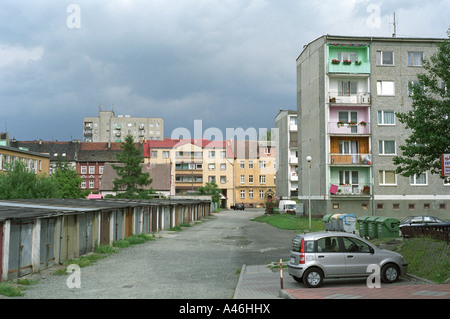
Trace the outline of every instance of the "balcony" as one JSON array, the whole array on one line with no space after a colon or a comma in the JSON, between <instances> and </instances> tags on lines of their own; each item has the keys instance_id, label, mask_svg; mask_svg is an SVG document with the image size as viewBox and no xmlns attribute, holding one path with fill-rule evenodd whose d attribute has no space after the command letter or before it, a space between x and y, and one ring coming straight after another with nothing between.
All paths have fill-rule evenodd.
<instances>
[{"instance_id":1,"label":"balcony","mask_svg":"<svg viewBox=\"0 0 450 319\"><path fill-rule=\"evenodd\" d=\"M293 172L295 173L291 173L290 177L290 181L298 181L298 173Z\"/></svg>"},{"instance_id":2,"label":"balcony","mask_svg":"<svg viewBox=\"0 0 450 319\"><path fill-rule=\"evenodd\" d=\"M370 74L370 52L368 44L344 43L329 43L327 47L327 55L328 59L327 72L332 73L364 74Z\"/></svg>"},{"instance_id":3,"label":"balcony","mask_svg":"<svg viewBox=\"0 0 450 319\"><path fill-rule=\"evenodd\" d=\"M293 164L297 165L298 163L298 157L292 156L290 156L289 159L289 164Z\"/></svg>"},{"instance_id":4,"label":"balcony","mask_svg":"<svg viewBox=\"0 0 450 319\"><path fill-rule=\"evenodd\" d=\"M341 121L333 121L329 122L328 129L328 134L345 135L367 135L371 133L370 127L370 123L367 122L362 120L358 123L354 122L349 122L345 123Z\"/></svg>"},{"instance_id":5,"label":"balcony","mask_svg":"<svg viewBox=\"0 0 450 319\"><path fill-rule=\"evenodd\" d=\"M346 197L357 196L370 197L371 195L371 187L370 185L352 184L342 185L330 184L330 194L333 196L338 196L336 197L343 196L341 197L348 196Z\"/></svg>"},{"instance_id":6,"label":"balcony","mask_svg":"<svg viewBox=\"0 0 450 319\"><path fill-rule=\"evenodd\" d=\"M338 166L347 165L371 165L372 163L372 155L370 154L329 154L329 163L332 165L340 165Z\"/></svg>"},{"instance_id":7,"label":"balcony","mask_svg":"<svg viewBox=\"0 0 450 319\"><path fill-rule=\"evenodd\" d=\"M369 105L370 103L370 93L368 92L358 92L354 94L348 94L336 91L330 91L328 95L329 97L329 103L331 104L344 105Z\"/></svg>"}]
</instances>

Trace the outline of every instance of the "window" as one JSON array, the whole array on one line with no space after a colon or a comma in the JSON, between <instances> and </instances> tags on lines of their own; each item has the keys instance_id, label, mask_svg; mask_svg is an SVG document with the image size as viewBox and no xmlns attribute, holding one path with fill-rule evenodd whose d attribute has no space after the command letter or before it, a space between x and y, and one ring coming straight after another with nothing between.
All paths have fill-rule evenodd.
<instances>
[{"instance_id":1,"label":"window","mask_svg":"<svg viewBox=\"0 0 450 319\"><path fill-rule=\"evenodd\" d=\"M226 176L220 176L220 182L223 184L227 183L226 182Z\"/></svg>"},{"instance_id":2,"label":"window","mask_svg":"<svg viewBox=\"0 0 450 319\"><path fill-rule=\"evenodd\" d=\"M87 166L81 166L81 174L86 174L87 172Z\"/></svg>"},{"instance_id":3,"label":"window","mask_svg":"<svg viewBox=\"0 0 450 319\"><path fill-rule=\"evenodd\" d=\"M395 171L380 170L379 173L379 184L382 185L395 185L397 184Z\"/></svg>"},{"instance_id":4,"label":"window","mask_svg":"<svg viewBox=\"0 0 450 319\"><path fill-rule=\"evenodd\" d=\"M240 168L243 169L245 168L245 161L240 161Z\"/></svg>"},{"instance_id":5,"label":"window","mask_svg":"<svg viewBox=\"0 0 450 319\"><path fill-rule=\"evenodd\" d=\"M253 184L254 180L254 179L253 175L249 175L249 184Z\"/></svg>"},{"instance_id":6,"label":"window","mask_svg":"<svg viewBox=\"0 0 450 319\"><path fill-rule=\"evenodd\" d=\"M245 190L241 190L240 193L240 197L241 199L245 199Z\"/></svg>"},{"instance_id":7,"label":"window","mask_svg":"<svg viewBox=\"0 0 450 319\"><path fill-rule=\"evenodd\" d=\"M330 236L332 237L325 237L317 240L316 242L317 252L339 252L339 245L338 238L334 236Z\"/></svg>"},{"instance_id":8,"label":"window","mask_svg":"<svg viewBox=\"0 0 450 319\"><path fill-rule=\"evenodd\" d=\"M341 61L348 60L353 62L358 61L358 53L356 52L338 52L338 57L337 59Z\"/></svg>"},{"instance_id":9,"label":"window","mask_svg":"<svg viewBox=\"0 0 450 319\"><path fill-rule=\"evenodd\" d=\"M95 166L89 166L89 174L95 174Z\"/></svg>"},{"instance_id":10,"label":"window","mask_svg":"<svg viewBox=\"0 0 450 319\"><path fill-rule=\"evenodd\" d=\"M381 96L394 96L395 94L395 88L394 81L377 81L377 94Z\"/></svg>"},{"instance_id":11,"label":"window","mask_svg":"<svg viewBox=\"0 0 450 319\"><path fill-rule=\"evenodd\" d=\"M377 203L377 209L380 210L384 209L384 204L380 203Z\"/></svg>"},{"instance_id":12,"label":"window","mask_svg":"<svg viewBox=\"0 0 450 319\"><path fill-rule=\"evenodd\" d=\"M416 86L416 85L420 87L421 90L424 90L424 86L419 83L421 82L417 81L409 81L408 84L408 95L411 96L413 95L413 91L412 87Z\"/></svg>"},{"instance_id":13,"label":"window","mask_svg":"<svg viewBox=\"0 0 450 319\"><path fill-rule=\"evenodd\" d=\"M382 155L395 155L396 153L396 145L395 141L387 140L382 140L380 141L379 142L379 154Z\"/></svg>"},{"instance_id":14,"label":"window","mask_svg":"<svg viewBox=\"0 0 450 319\"><path fill-rule=\"evenodd\" d=\"M409 211L410 210L415 210L415 204L408 204Z\"/></svg>"},{"instance_id":15,"label":"window","mask_svg":"<svg viewBox=\"0 0 450 319\"><path fill-rule=\"evenodd\" d=\"M408 52L408 66L423 66L423 52Z\"/></svg>"},{"instance_id":16,"label":"window","mask_svg":"<svg viewBox=\"0 0 450 319\"><path fill-rule=\"evenodd\" d=\"M240 175L240 182L241 184L245 184L245 175Z\"/></svg>"},{"instance_id":17,"label":"window","mask_svg":"<svg viewBox=\"0 0 450 319\"><path fill-rule=\"evenodd\" d=\"M226 163L222 163L221 165L220 163L220 170L226 170Z\"/></svg>"},{"instance_id":18,"label":"window","mask_svg":"<svg viewBox=\"0 0 450 319\"><path fill-rule=\"evenodd\" d=\"M222 159L226 158L226 151L222 151L221 150L220 155Z\"/></svg>"},{"instance_id":19,"label":"window","mask_svg":"<svg viewBox=\"0 0 450 319\"><path fill-rule=\"evenodd\" d=\"M94 187L94 180L89 180L89 188L93 189Z\"/></svg>"},{"instance_id":20,"label":"window","mask_svg":"<svg viewBox=\"0 0 450 319\"><path fill-rule=\"evenodd\" d=\"M86 182L84 179L81 183L81 188L85 189L86 187Z\"/></svg>"},{"instance_id":21,"label":"window","mask_svg":"<svg viewBox=\"0 0 450 319\"><path fill-rule=\"evenodd\" d=\"M211 170L215 170L215 164L214 163L210 163L209 165L208 163L208 169Z\"/></svg>"},{"instance_id":22,"label":"window","mask_svg":"<svg viewBox=\"0 0 450 319\"><path fill-rule=\"evenodd\" d=\"M163 151L163 158L169 158L170 156L170 152L168 151Z\"/></svg>"},{"instance_id":23,"label":"window","mask_svg":"<svg viewBox=\"0 0 450 319\"><path fill-rule=\"evenodd\" d=\"M266 168L266 161L260 161L259 164L259 168L261 169Z\"/></svg>"},{"instance_id":24,"label":"window","mask_svg":"<svg viewBox=\"0 0 450 319\"><path fill-rule=\"evenodd\" d=\"M370 253L370 249L369 245L355 238L343 237L344 250L347 252L358 253Z\"/></svg>"},{"instance_id":25,"label":"window","mask_svg":"<svg viewBox=\"0 0 450 319\"><path fill-rule=\"evenodd\" d=\"M357 94L357 82L353 81L339 81L338 84L338 96L348 96L352 95Z\"/></svg>"},{"instance_id":26,"label":"window","mask_svg":"<svg viewBox=\"0 0 450 319\"><path fill-rule=\"evenodd\" d=\"M390 66L394 65L394 52L390 51L377 51L376 55L377 63L378 66L385 65L390 65Z\"/></svg>"},{"instance_id":27,"label":"window","mask_svg":"<svg viewBox=\"0 0 450 319\"><path fill-rule=\"evenodd\" d=\"M157 151L152 151L151 154L152 159L153 158L157 158ZM181 154L180 156L182 156Z\"/></svg>"},{"instance_id":28,"label":"window","mask_svg":"<svg viewBox=\"0 0 450 319\"><path fill-rule=\"evenodd\" d=\"M396 203L393 204L393 209L395 210L399 210L400 208L400 204Z\"/></svg>"},{"instance_id":29,"label":"window","mask_svg":"<svg viewBox=\"0 0 450 319\"><path fill-rule=\"evenodd\" d=\"M215 158L215 151L209 151L209 158Z\"/></svg>"},{"instance_id":30,"label":"window","mask_svg":"<svg viewBox=\"0 0 450 319\"><path fill-rule=\"evenodd\" d=\"M260 184L265 184L266 182L266 176L264 175L260 175L260 176L259 180Z\"/></svg>"},{"instance_id":31,"label":"window","mask_svg":"<svg viewBox=\"0 0 450 319\"><path fill-rule=\"evenodd\" d=\"M253 191L251 188L249 191L249 198L252 199L253 199Z\"/></svg>"},{"instance_id":32,"label":"window","mask_svg":"<svg viewBox=\"0 0 450 319\"><path fill-rule=\"evenodd\" d=\"M264 192L265 191L261 190L259 192L259 196L262 200L264 197Z\"/></svg>"},{"instance_id":33,"label":"window","mask_svg":"<svg viewBox=\"0 0 450 319\"><path fill-rule=\"evenodd\" d=\"M248 167L249 165L249 169L253 169L253 161L251 160L249 160Z\"/></svg>"},{"instance_id":34,"label":"window","mask_svg":"<svg viewBox=\"0 0 450 319\"><path fill-rule=\"evenodd\" d=\"M421 173L423 174L417 174L411 175L410 180L410 184L413 185L427 185L427 174L425 173Z\"/></svg>"},{"instance_id":35,"label":"window","mask_svg":"<svg viewBox=\"0 0 450 319\"><path fill-rule=\"evenodd\" d=\"M99 174L103 174L104 170L104 166L100 166L99 169Z\"/></svg>"},{"instance_id":36,"label":"window","mask_svg":"<svg viewBox=\"0 0 450 319\"><path fill-rule=\"evenodd\" d=\"M332 207L333 205L333 209L339 209L340 208L340 204L333 204Z\"/></svg>"},{"instance_id":37,"label":"window","mask_svg":"<svg viewBox=\"0 0 450 319\"><path fill-rule=\"evenodd\" d=\"M358 141L348 141L343 140L339 141L339 154L358 154Z\"/></svg>"},{"instance_id":38,"label":"window","mask_svg":"<svg viewBox=\"0 0 450 319\"><path fill-rule=\"evenodd\" d=\"M359 172L357 171L339 171L339 184L342 185L353 185L357 186L359 183Z\"/></svg>"},{"instance_id":39,"label":"window","mask_svg":"<svg viewBox=\"0 0 450 319\"><path fill-rule=\"evenodd\" d=\"M395 115L394 111L378 111L378 124L381 125L395 125Z\"/></svg>"},{"instance_id":40,"label":"window","mask_svg":"<svg viewBox=\"0 0 450 319\"><path fill-rule=\"evenodd\" d=\"M431 206L431 204L427 203L425 203L424 206L424 210L429 210Z\"/></svg>"},{"instance_id":41,"label":"window","mask_svg":"<svg viewBox=\"0 0 450 319\"><path fill-rule=\"evenodd\" d=\"M208 176L208 182L210 183L214 182L215 184L216 180L215 176Z\"/></svg>"}]
</instances>

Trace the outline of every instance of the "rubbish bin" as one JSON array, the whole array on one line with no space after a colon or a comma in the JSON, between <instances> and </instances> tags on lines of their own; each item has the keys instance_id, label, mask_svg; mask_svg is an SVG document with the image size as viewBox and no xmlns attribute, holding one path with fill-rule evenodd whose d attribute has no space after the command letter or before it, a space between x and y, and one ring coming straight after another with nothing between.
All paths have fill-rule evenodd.
<instances>
[{"instance_id":1,"label":"rubbish bin","mask_svg":"<svg viewBox=\"0 0 450 319\"><path fill-rule=\"evenodd\" d=\"M325 215L322 219L323 223L324 221L325 226L325 230L329 231L332 230L332 226L331 217L333 214L329 214Z\"/></svg>"},{"instance_id":2,"label":"rubbish bin","mask_svg":"<svg viewBox=\"0 0 450 319\"><path fill-rule=\"evenodd\" d=\"M339 230L342 231L349 233L354 233L356 230L356 218L354 214L344 214L340 216L339 215L338 221L339 219Z\"/></svg>"},{"instance_id":3,"label":"rubbish bin","mask_svg":"<svg viewBox=\"0 0 450 319\"><path fill-rule=\"evenodd\" d=\"M359 235L362 237L368 237L368 224L367 219L371 216L362 216L358 218L359 230Z\"/></svg>"},{"instance_id":4,"label":"rubbish bin","mask_svg":"<svg viewBox=\"0 0 450 319\"><path fill-rule=\"evenodd\" d=\"M387 217L380 217L376 220L377 226L378 238L395 238L399 237L399 226L400 222L398 219Z\"/></svg>"},{"instance_id":5,"label":"rubbish bin","mask_svg":"<svg viewBox=\"0 0 450 319\"><path fill-rule=\"evenodd\" d=\"M374 216L370 216L372 217L367 218L368 228L368 237L373 238L378 238L378 230L376 220L380 217Z\"/></svg>"},{"instance_id":6,"label":"rubbish bin","mask_svg":"<svg viewBox=\"0 0 450 319\"><path fill-rule=\"evenodd\" d=\"M338 219L340 215L343 215L341 214L335 214L331 216L331 225L332 223L331 228L332 226L331 230L335 231L339 231L339 224Z\"/></svg>"}]
</instances>

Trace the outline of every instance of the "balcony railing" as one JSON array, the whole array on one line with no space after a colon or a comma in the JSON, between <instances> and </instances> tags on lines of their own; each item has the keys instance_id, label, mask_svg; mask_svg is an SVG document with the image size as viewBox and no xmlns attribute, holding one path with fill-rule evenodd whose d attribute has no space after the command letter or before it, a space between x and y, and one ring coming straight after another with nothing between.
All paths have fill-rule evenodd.
<instances>
[{"instance_id":1,"label":"balcony railing","mask_svg":"<svg viewBox=\"0 0 450 319\"><path fill-rule=\"evenodd\" d=\"M365 121L353 122L331 121L333 122L329 122L329 134L336 134L338 135L342 134L346 135L357 134L365 135L371 133L370 127L370 123Z\"/></svg>"},{"instance_id":2,"label":"balcony railing","mask_svg":"<svg viewBox=\"0 0 450 319\"><path fill-rule=\"evenodd\" d=\"M372 155L370 154L330 154L329 161L330 165L371 165L372 163Z\"/></svg>"},{"instance_id":3,"label":"balcony railing","mask_svg":"<svg viewBox=\"0 0 450 319\"><path fill-rule=\"evenodd\" d=\"M331 195L340 196L370 196L371 194L371 186L369 185L357 184L339 185L331 183L330 186L330 191Z\"/></svg>"},{"instance_id":4,"label":"balcony railing","mask_svg":"<svg viewBox=\"0 0 450 319\"><path fill-rule=\"evenodd\" d=\"M330 91L328 95L329 97L329 103L332 104L370 104L370 93L368 92L359 92L354 94L344 93L336 91Z\"/></svg>"}]
</instances>

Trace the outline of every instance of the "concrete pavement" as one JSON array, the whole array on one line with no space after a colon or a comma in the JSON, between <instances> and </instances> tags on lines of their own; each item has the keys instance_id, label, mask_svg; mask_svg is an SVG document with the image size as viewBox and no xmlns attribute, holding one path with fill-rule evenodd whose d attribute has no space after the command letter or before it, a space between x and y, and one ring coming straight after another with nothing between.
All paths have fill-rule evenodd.
<instances>
[{"instance_id":1,"label":"concrete pavement","mask_svg":"<svg viewBox=\"0 0 450 319\"><path fill-rule=\"evenodd\" d=\"M368 288L364 279L354 279L346 280L342 279L334 280L325 280L323 287L314 289L308 288L297 282L287 274L287 270L283 270L283 289L281 289L280 270L273 271L265 265L261 265L251 266L243 265L241 271L239 280L234 295L234 299L450 299L450 284L429 284L419 278L408 276L405 278L401 278L399 282L394 284L382 284L380 288Z\"/></svg>"}]
</instances>

